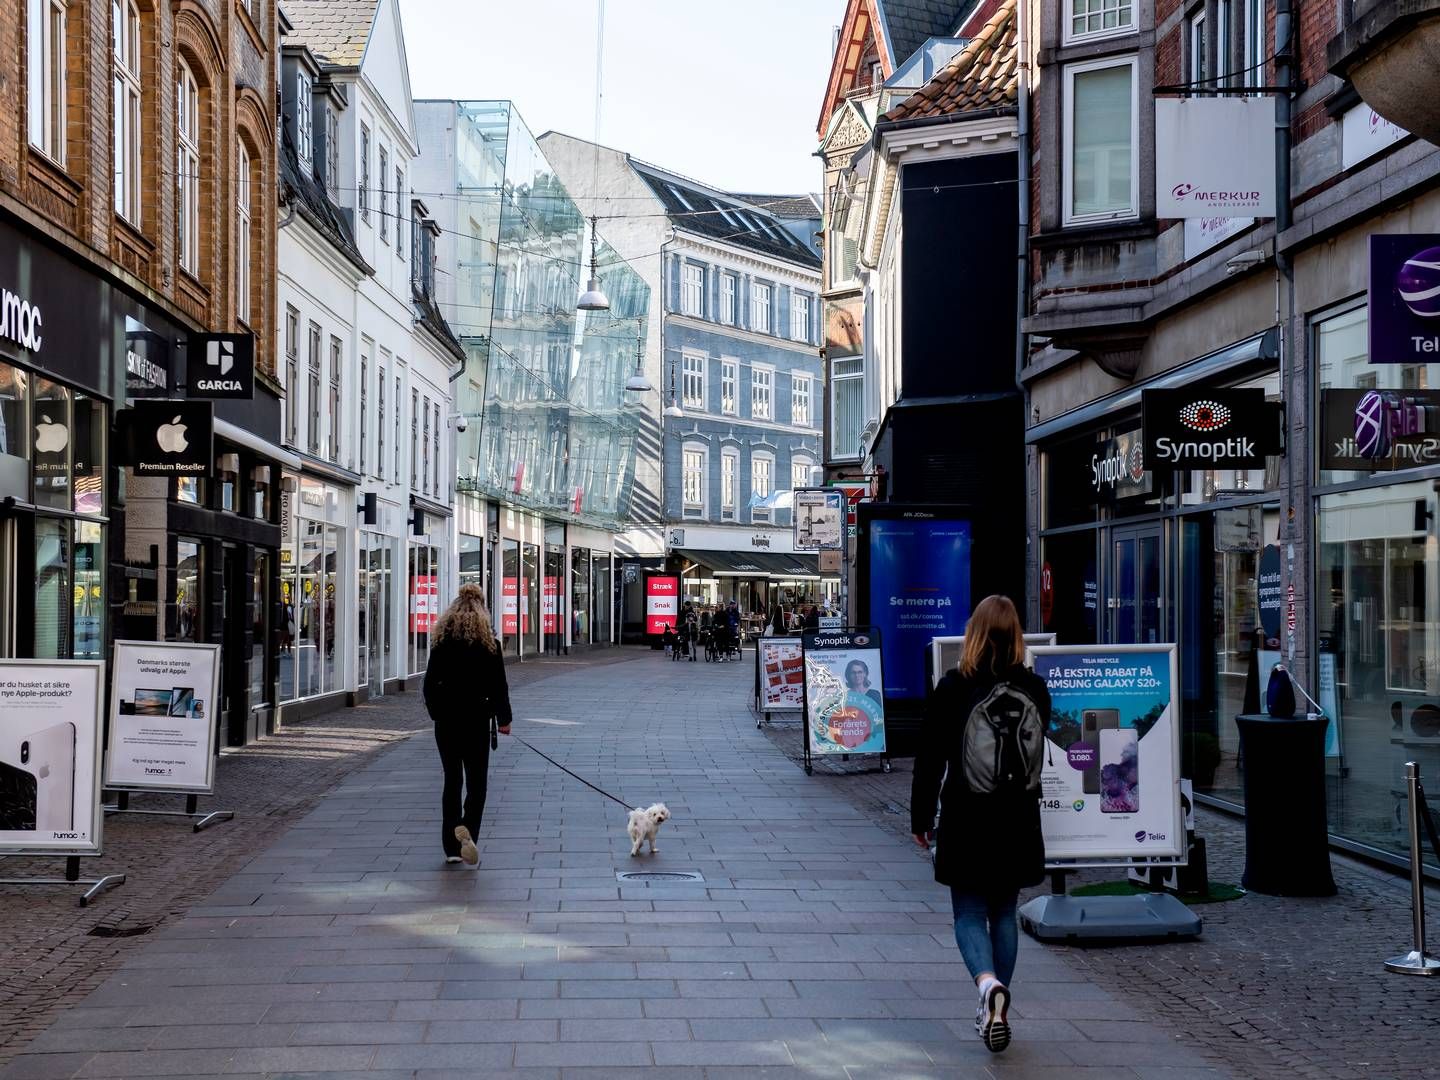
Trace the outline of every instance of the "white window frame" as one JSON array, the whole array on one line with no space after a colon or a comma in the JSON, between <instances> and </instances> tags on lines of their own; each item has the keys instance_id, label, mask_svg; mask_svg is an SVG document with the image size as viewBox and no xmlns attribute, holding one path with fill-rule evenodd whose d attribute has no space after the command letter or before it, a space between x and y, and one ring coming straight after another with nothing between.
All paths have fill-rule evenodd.
<instances>
[{"instance_id":1,"label":"white window frame","mask_svg":"<svg viewBox=\"0 0 1440 1080\"><path fill-rule=\"evenodd\" d=\"M813 404L813 396L812 377L807 373L791 373L791 422L794 426L807 427L812 426ZM799 408L802 401L804 405L803 409Z\"/></svg>"},{"instance_id":2,"label":"white window frame","mask_svg":"<svg viewBox=\"0 0 1440 1080\"><path fill-rule=\"evenodd\" d=\"M720 322L726 325L736 325L736 298L737 278L735 274L721 272L719 289L720 295L719 313Z\"/></svg>"},{"instance_id":3,"label":"white window frame","mask_svg":"<svg viewBox=\"0 0 1440 1080\"><path fill-rule=\"evenodd\" d=\"M301 165L309 174L313 174L313 81L308 72L300 68L297 72L295 109L296 117L296 149Z\"/></svg>"},{"instance_id":4,"label":"white window frame","mask_svg":"<svg viewBox=\"0 0 1440 1080\"><path fill-rule=\"evenodd\" d=\"M1138 70L1136 54L1066 65L1063 76L1062 200L1063 224L1067 226L1133 220L1139 217L1139 170L1140 166L1139 143ZM1074 172L1073 158L1074 140L1073 114L1074 100L1074 79L1076 75L1117 67L1127 67L1130 72L1131 89L1130 174L1130 206L1129 210L1079 215L1072 212Z\"/></svg>"},{"instance_id":5,"label":"white window frame","mask_svg":"<svg viewBox=\"0 0 1440 1080\"><path fill-rule=\"evenodd\" d=\"M371 168L370 157L372 138L369 126L363 121L360 125L360 139L357 195L358 207L361 219L367 223L370 219L369 201Z\"/></svg>"},{"instance_id":6,"label":"white window frame","mask_svg":"<svg viewBox=\"0 0 1440 1080\"><path fill-rule=\"evenodd\" d=\"M708 359L705 355L686 352L682 354L681 385L682 404L684 408L702 411L707 410L706 387L706 370Z\"/></svg>"},{"instance_id":7,"label":"white window frame","mask_svg":"<svg viewBox=\"0 0 1440 1080\"><path fill-rule=\"evenodd\" d=\"M771 421L774 417L774 368L761 365L752 365L751 374L751 419ZM763 410L758 407L762 400L761 392L763 388Z\"/></svg>"},{"instance_id":8,"label":"white window frame","mask_svg":"<svg viewBox=\"0 0 1440 1080\"><path fill-rule=\"evenodd\" d=\"M403 262L405 258L404 225L408 216L404 213L403 205L405 188L405 171L398 165L395 169L396 188L395 193L395 240L397 257Z\"/></svg>"},{"instance_id":9,"label":"white window frame","mask_svg":"<svg viewBox=\"0 0 1440 1080\"><path fill-rule=\"evenodd\" d=\"M338 202L339 185L338 178L340 157L339 140L339 117L335 108L327 102L325 109L325 145L326 165L325 188L332 202Z\"/></svg>"},{"instance_id":10,"label":"white window frame","mask_svg":"<svg viewBox=\"0 0 1440 1080\"><path fill-rule=\"evenodd\" d=\"M344 344L340 337L330 334L329 343L328 454L329 460L336 464L346 464L342 459L343 413L342 373L345 365Z\"/></svg>"},{"instance_id":11,"label":"white window frame","mask_svg":"<svg viewBox=\"0 0 1440 1080\"><path fill-rule=\"evenodd\" d=\"M721 393L720 408L723 415L738 415L738 398L739 364L738 360L731 358L722 358L720 364Z\"/></svg>"},{"instance_id":12,"label":"white window frame","mask_svg":"<svg viewBox=\"0 0 1440 1080\"><path fill-rule=\"evenodd\" d=\"M810 473L814 466L814 461L808 456L801 454L795 454L791 460L791 490L800 490L810 486Z\"/></svg>"},{"instance_id":13,"label":"white window frame","mask_svg":"<svg viewBox=\"0 0 1440 1080\"><path fill-rule=\"evenodd\" d=\"M239 320L248 326L252 320L252 193L251 160L249 153L242 140L237 140L236 230L236 313Z\"/></svg>"},{"instance_id":14,"label":"white window frame","mask_svg":"<svg viewBox=\"0 0 1440 1080\"><path fill-rule=\"evenodd\" d=\"M1136 19L1139 5L1137 0L1115 0L1113 5L1117 11L1128 7L1130 12L1130 21L1126 24L1094 31L1086 31L1074 32L1074 22L1077 17L1082 19L1094 14L1103 15L1108 0L1099 0L1099 8L1095 11L1087 11L1083 16L1076 16L1073 12L1073 0L1065 5L1061 15L1063 44L1101 40L1137 33Z\"/></svg>"},{"instance_id":15,"label":"white window frame","mask_svg":"<svg viewBox=\"0 0 1440 1080\"><path fill-rule=\"evenodd\" d=\"M133 0L112 0L112 126L115 212L137 228L141 222L142 194L140 176L142 109L141 61L142 35L139 9Z\"/></svg>"},{"instance_id":16,"label":"white window frame","mask_svg":"<svg viewBox=\"0 0 1440 1080\"><path fill-rule=\"evenodd\" d=\"M379 214L379 237L382 244L388 245L389 230L388 225L388 191L389 151L385 145L381 144L378 150L378 159L379 187L377 203Z\"/></svg>"},{"instance_id":17,"label":"white window frame","mask_svg":"<svg viewBox=\"0 0 1440 1080\"><path fill-rule=\"evenodd\" d=\"M740 456L738 450L731 448L723 448L721 452L721 471L720 516L722 520L732 520L736 518L739 464Z\"/></svg>"},{"instance_id":18,"label":"white window frame","mask_svg":"<svg viewBox=\"0 0 1440 1080\"><path fill-rule=\"evenodd\" d=\"M690 519L703 519L706 515L706 492L708 472L708 448L702 444L686 441L682 445L681 468L681 489L682 517Z\"/></svg>"},{"instance_id":19,"label":"white window frame","mask_svg":"<svg viewBox=\"0 0 1440 1080\"><path fill-rule=\"evenodd\" d=\"M390 359L388 351L381 349L377 361L377 415L376 438L376 467L373 475L383 481L386 475L386 435L387 425L386 402L387 380L387 363Z\"/></svg>"},{"instance_id":20,"label":"white window frame","mask_svg":"<svg viewBox=\"0 0 1440 1080\"><path fill-rule=\"evenodd\" d=\"M769 284L757 281L751 281L751 309L750 330L759 333L771 333L771 306L773 298L773 287Z\"/></svg>"},{"instance_id":21,"label":"white window frame","mask_svg":"<svg viewBox=\"0 0 1440 1080\"><path fill-rule=\"evenodd\" d=\"M803 342L810 342L811 298L808 294L792 291L791 306L791 336L792 340Z\"/></svg>"},{"instance_id":22,"label":"white window frame","mask_svg":"<svg viewBox=\"0 0 1440 1080\"><path fill-rule=\"evenodd\" d=\"M1206 71L1207 55L1205 34L1207 25L1205 9L1201 7L1187 20L1186 35L1186 44L1189 66L1186 75L1187 82L1194 83L1204 80L1208 81L1211 75Z\"/></svg>"},{"instance_id":23,"label":"white window frame","mask_svg":"<svg viewBox=\"0 0 1440 1080\"><path fill-rule=\"evenodd\" d=\"M362 337L361 343L359 373L358 452L357 470L362 474L367 472L369 455L368 439L369 431L369 396L370 360L373 349L373 342L367 337Z\"/></svg>"},{"instance_id":24,"label":"white window frame","mask_svg":"<svg viewBox=\"0 0 1440 1080\"><path fill-rule=\"evenodd\" d=\"M831 367L828 382L828 391L829 397L826 404L826 414L830 443L829 458L833 460L856 460L864 456L859 447L843 449L835 445L836 435L833 425L839 413L834 403L834 398L839 389L850 382L857 381L861 382L861 399L864 400L864 366L862 357L837 357L831 361ZM837 374L834 366L845 362L847 369L844 373ZM848 370L853 363L855 370Z\"/></svg>"},{"instance_id":25,"label":"white window frame","mask_svg":"<svg viewBox=\"0 0 1440 1080\"><path fill-rule=\"evenodd\" d=\"M27 0L27 125L30 145L63 168L66 158L66 31L68 12L67 0Z\"/></svg>"},{"instance_id":26,"label":"white window frame","mask_svg":"<svg viewBox=\"0 0 1440 1080\"><path fill-rule=\"evenodd\" d=\"M751 499L768 497L776 490L774 477L775 463L774 455L768 452L756 452L751 454ZM751 514L752 522L767 522L771 520L771 512L769 508L752 507ZM763 464L765 479L764 492L760 493L760 468Z\"/></svg>"},{"instance_id":27,"label":"white window frame","mask_svg":"<svg viewBox=\"0 0 1440 1080\"><path fill-rule=\"evenodd\" d=\"M682 264L681 298L682 314L698 318L704 315L704 298L705 270L703 266L686 262Z\"/></svg>"},{"instance_id":28,"label":"white window frame","mask_svg":"<svg viewBox=\"0 0 1440 1080\"><path fill-rule=\"evenodd\" d=\"M177 257L181 269L198 278L200 267L200 236L201 136L200 126L201 96L198 82L187 61L181 58L177 60L176 88L177 178L176 231Z\"/></svg>"},{"instance_id":29,"label":"white window frame","mask_svg":"<svg viewBox=\"0 0 1440 1080\"><path fill-rule=\"evenodd\" d=\"M300 389L298 352L300 320L299 312L293 305L287 304L285 314L284 342L285 356L285 437L290 446L299 446Z\"/></svg>"}]
</instances>

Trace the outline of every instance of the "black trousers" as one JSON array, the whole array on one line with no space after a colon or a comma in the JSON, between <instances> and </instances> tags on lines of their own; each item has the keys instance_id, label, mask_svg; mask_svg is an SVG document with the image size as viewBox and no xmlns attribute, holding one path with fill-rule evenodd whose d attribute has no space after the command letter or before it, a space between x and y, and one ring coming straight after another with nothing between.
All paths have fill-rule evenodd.
<instances>
[{"instance_id":1,"label":"black trousers","mask_svg":"<svg viewBox=\"0 0 1440 1080\"><path fill-rule=\"evenodd\" d=\"M462 723L436 723L434 730L444 775L442 798L442 846L446 856L459 856L460 846L454 835L455 826L464 825L477 842L485 802L490 744L488 725L468 720Z\"/></svg>"}]
</instances>

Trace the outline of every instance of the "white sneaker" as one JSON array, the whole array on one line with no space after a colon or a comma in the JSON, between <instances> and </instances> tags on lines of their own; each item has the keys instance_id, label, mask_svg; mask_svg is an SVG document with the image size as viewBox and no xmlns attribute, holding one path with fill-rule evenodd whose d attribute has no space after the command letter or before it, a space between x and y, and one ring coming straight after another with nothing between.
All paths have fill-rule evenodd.
<instances>
[{"instance_id":1,"label":"white sneaker","mask_svg":"<svg viewBox=\"0 0 1440 1080\"><path fill-rule=\"evenodd\" d=\"M457 864L462 861L460 856L447 856L444 861L448 864Z\"/></svg>"},{"instance_id":2,"label":"white sneaker","mask_svg":"<svg viewBox=\"0 0 1440 1080\"><path fill-rule=\"evenodd\" d=\"M996 1054L1007 1048L1011 1040L1011 1033L1007 1018L1010 994L1007 988L996 979L987 984L982 996L979 1034L987 1049Z\"/></svg>"},{"instance_id":3,"label":"white sneaker","mask_svg":"<svg viewBox=\"0 0 1440 1080\"><path fill-rule=\"evenodd\" d=\"M478 865L479 860L478 851L469 831L465 826L455 826L454 835L461 845L460 857L463 862L471 866Z\"/></svg>"}]
</instances>

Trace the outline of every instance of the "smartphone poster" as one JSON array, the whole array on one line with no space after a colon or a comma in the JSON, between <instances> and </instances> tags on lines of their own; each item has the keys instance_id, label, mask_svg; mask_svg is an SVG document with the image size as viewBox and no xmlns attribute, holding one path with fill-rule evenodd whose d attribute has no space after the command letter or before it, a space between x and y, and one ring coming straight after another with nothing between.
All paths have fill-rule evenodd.
<instances>
[{"instance_id":1,"label":"smartphone poster","mask_svg":"<svg viewBox=\"0 0 1440 1080\"><path fill-rule=\"evenodd\" d=\"M804 662L801 643L797 638L763 637L756 640L757 665L759 670L760 706L762 712L801 710L804 705Z\"/></svg>"},{"instance_id":2,"label":"smartphone poster","mask_svg":"<svg viewBox=\"0 0 1440 1080\"><path fill-rule=\"evenodd\" d=\"M812 754L861 754L884 753L886 749L884 683L880 634L874 627L809 631L802 636L805 708L807 736Z\"/></svg>"},{"instance_id":3,"label":"smartphone poster","mask_svg":"<svg viewBox=\"0 0 1440 1080\"><path fill-rule=\"evenodd\" d=\"M932 688L938 685L941 679L948 673L958 667L964 648L965 637L961 635L932 638L930 645L929 664ZM1054 645L1057 635L1053 633L1028 633L1023 635L1024 644L1028 647L1038 645Z\"/></svg>"},{"instance_id":4,"label":"smartphone poster","mask_svg":"<svg viewBox=\"0 0 1440 1080\"><path fill-rule=\"evenodd\" d=\"M1045 679L1051 695L1051 713L1041 785L1041 808L1047 861L1131 860L1182 857L1186 848L1181 804L1176 661L1175 645L1143 645L1032 646L1029 653L1036 673Z\"/></svg>"},{"instance_id":5,"label":"smartphone poster","mask_svg":"<svg viewBox=\"0 0 1440 1080\"><path fill-rule=\"evenodd\" d=\"M0 854L98 854L102 846L99 773L104 665L98 661L53 661L0 659Z\"/></svg>"},{"instance_id":6,"label":"smartphone poster","mask_svg":"<svg viewBox=\"0 0 1440 1080\"><path fill-rule=\"evenodd\" d=\"M220 660L219 645L166 642L115 641L108 741L105 757L104 786L111 789L167 791L204 794L213 792Z\"/></svg>"}]
</instances>

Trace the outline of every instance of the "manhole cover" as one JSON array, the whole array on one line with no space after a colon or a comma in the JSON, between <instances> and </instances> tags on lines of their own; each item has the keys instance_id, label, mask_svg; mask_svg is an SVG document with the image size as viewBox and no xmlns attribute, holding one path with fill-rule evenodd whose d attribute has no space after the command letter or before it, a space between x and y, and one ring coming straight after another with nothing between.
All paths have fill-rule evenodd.
<instances>
[{"instance_id":1,"label":"manhole cover","mask_svg":"<svg viewBox=\"0 0 1440 1080\"><path fill-rule=\"evenodd\" d=\"M703 875L698 871L621 871L616 873L617 881L624 882L666 883L671 882L703 882Z\"/></svg>"}]
</instances>

